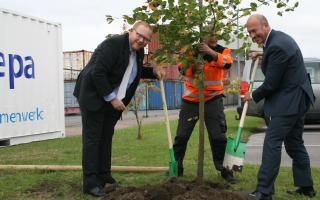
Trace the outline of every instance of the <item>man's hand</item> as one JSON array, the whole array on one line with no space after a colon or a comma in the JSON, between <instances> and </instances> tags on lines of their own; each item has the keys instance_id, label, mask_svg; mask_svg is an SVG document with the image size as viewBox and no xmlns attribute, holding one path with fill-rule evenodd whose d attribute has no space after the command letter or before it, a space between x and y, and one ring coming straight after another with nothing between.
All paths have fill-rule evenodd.
<instances>
[{"instance_id":1,"label":"man's hand","mask_svg":"<svg viewBox=\"0 0 320 200\"><path fill-rule=\"evenodd\" d=\"M114 109L118 110L119 111L124 111L126 107L125 106L122 101L117 98L114 98L111 102L112 105Z\"/></svg>"},{"instance_id":2,"label":"man's hand","mask_svg":"<svg viewBox=\"0 0 320 200\"><path fill-rule=\"evenodd\" d=\"M202 55L209 55L213 56L217 53L209 47L206 43L200 43L198 47L199 51Z\"/></svg>"},{"instance_id":3,"label":"man's hand","mask_svg":"<svg viewBox=\"0 0 320 200\"><path fill-rule=\"evenodd\" d=\"M248 101L252 99L252 94L247 92L248 93L246 93L242 96L241 97L241 98L243 102Z\"/></svg>"},{"instance_id":4,"label":"man's hand","mask_svg":"<svg viewBox=\"0 0 320 200\"><path fill-rule=\"evenodd\" d=\"M250 51L249 56L252 60L256 60L257 58L261 59L263 55L263 52L251 52Z\"/></svg>"}]
</instances>

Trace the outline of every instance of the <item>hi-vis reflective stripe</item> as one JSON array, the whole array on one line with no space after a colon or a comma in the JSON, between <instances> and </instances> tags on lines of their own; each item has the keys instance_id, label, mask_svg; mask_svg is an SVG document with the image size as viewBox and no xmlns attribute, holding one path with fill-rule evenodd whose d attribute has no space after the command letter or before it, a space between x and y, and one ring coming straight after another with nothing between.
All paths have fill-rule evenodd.
<instances>
[{"instance_id":1,"label":"hi-vis reflective stripe","mask_svg":"<svg viewBox=\"0 0 320 200\"><path fill-rule=\"evenodd\" d=\"M194 79L190 77L186 77L185 75L184 79L189 82L193 82L194 80Z\"/></svg>"},{"instance_id":2,"label":"hi-vis reflective stripe","mask_svg":"<svg viewBox=\"0 0 320 200\"><path fill-rule=\"evenodd\" d=\"M184 87L184 94L187 96L194 98L199 98L199 96L200 95L196 94L191 93L190 89L189 91L187 87ZM218 92L222 92L220 91L211 91L211 93L209 95L210 96L214 97ZM207 93L205 97L208 97L208 95L208 94Z\"/></svg>"},{"instance_id":3,"label":"hi-vis reflective stripe","mask_svg":"<svg viewBox=\"0 0 320 200\"><path fill-rule=\"evenodd\" d=\"M199 96L190 92L192 91L188 90L188 88L184 86L184 91L185 95L192 97L196 97L195 98Z\"/></svg>"},{"instance_id":4,"label":"hi-vis reflective stripe","mask_svg":"<svg viewBox=\"0 0 320 200\"><path fill-rule=\"evenodd\" d=\"M222 81L220 80L218 81L204 81L204 86L218 86L222 84Z\"/></svg>"},{"instance_id":5,"label":"hi-vis reflective stripe","mask_svg":"<svg viewBox=\"0 0 320 200\"><path fill-rule=\"evenodd\" d=\"M227 56L225 55L223 55L222 66L225 66L227 62Z\"/></svg>"},{"instance_id":6,"label":"hi-vis reflective stripe","mask_svg":"<svg viewBox=\"0 0 320 200\"><path fill-rule=\"evenodd\" d=\"M206 81L202 82L204 83L204 86L218 86L222 84L222 81L220 80L216 81ZM189 82L193 83L194 79L189 77L185 77L185 80Z\"/></svg>"}]
</instances>

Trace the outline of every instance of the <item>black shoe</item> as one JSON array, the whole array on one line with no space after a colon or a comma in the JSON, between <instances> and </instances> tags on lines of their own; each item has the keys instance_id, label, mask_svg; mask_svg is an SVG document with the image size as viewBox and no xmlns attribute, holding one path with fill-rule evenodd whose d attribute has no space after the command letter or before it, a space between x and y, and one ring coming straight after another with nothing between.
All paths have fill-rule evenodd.
<instances>
[{"instance_id":1,"label":"black shoe","mask_svg":"<svg viewBox=\"0 0 320 200\"><path fill-rule=\"evenodd\" d=\"M225 179L228 183L233 184L235 184L239 182L240 181L233 176L233 171L231 170L229 170L225 168L224 167L221 171L221 175L223 179Z\"/></svg>"},{"instance_id":2,"label":"black shoe","mask_svg":"<svg viewBox=\"0 0 320 200\"><path fill-rule=\"evenodd\" d=\"M97 187L99 186L95 187L89 190L85 190L84 193L97 197L102 197L106 195L106 194L103 188L101 187Z\"/></svg>"},{"instance_id":3,"label":"black shoe","mask_svg":"<svg viewBox=\"0 0 320 200\"><path fill-rule=\"evenodd\" d=\"M272 200L272 195L267 195L262 193L258 191L256 191L254 192L249 194L248 197L249 200Z\"/></svg>"},{"instance_id":4,"label":"black shoe","mask_svg":"<svg viewBox=\"0 0 320 200\"><path fill-rule=\"evenodd\" d=\"M287 193L294 195L302 195L307 196L311 198L316 196L316 193L313 187L311 186L309 187L299 187L298 189L294 190L288 190Z\"/></svg>"}]
</instances>

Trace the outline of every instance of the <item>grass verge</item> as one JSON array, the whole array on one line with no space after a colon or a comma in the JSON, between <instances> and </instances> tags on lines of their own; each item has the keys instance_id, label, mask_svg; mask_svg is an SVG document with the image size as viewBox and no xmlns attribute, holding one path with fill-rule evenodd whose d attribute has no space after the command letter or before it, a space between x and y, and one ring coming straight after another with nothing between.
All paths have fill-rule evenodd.
<instances>
[{"instance_id":1,"label":"grass verge","mask_svg":"<svg viewBox=\"0 0 320 200\"><path fill-rule=\"evenodd\" d=\"M0 171L0 199L33 199L96 199L81 193L82 179L81 171L56 172L48 171L19 171L19 172L7 170L8 171ZM112 165L131 166L168 166L169 156L164 122L156 124L144 125L143 129L145 138L142 140L136 140L137 132L137 128L131 128L116 131L114 135ZM81 165L81 136L59 139L51 140L20 145L10 147L0 148L0 164L31 164L35 165L39 164L48 165ZM148 184L156 184L162 182L167 178L165 174L161 173L121 173L117 172L112 175L124 186L140 186ZM185 160L185 175L184 179L194 179L196 175L197 152L198 136L198 129L196 128L189 142ZM288 200L286 199L298 200L305 199L302 197L297 197L293 198L285 193L287 187L293 186L291 168L281 168L276 184L276 193L273 199L280 200ZM236 175L240 178L241 182L230 189L232 190L250 191L254 189L256 182L256 176L259 166L255 165L245 165L243 173ZM205 152L205 164L204 171L206 180L215 181L223 181L218 173L214 168L212 162L210 148L206 137ZM246 138L254 132L255 128L263 125L263 120L256 118L248 117L245 124L244 137ZM239 122L235 120L235 111L227 111L228 131L228 136L234 136ZM320 182L319 169L313 169L313 174L315 185L319 185ZM171 125L172 133L176 133L177 121L171 121Z\"/></svg>"}]
</instances>

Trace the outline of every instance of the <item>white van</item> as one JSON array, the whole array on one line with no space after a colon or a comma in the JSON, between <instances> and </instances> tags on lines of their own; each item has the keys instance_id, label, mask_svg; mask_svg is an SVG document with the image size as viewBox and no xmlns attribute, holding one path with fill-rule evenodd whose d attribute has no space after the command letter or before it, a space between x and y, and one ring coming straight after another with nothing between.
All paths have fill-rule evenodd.
<instances>
[{"instance_id":1,"label":"white van","mask_svg":"<svg viewBox=\"0 0 320 200\"><path fill-rule=\"evenodd\" d=\"M310 76L314 93L316 97L316 100L313 106L311 106L309 110L306 114L305 123L320 123L320 59L314 58L305 58L304 60L306 69ZM247 115L252 116L260 117L265 119L266 124L267 126L269 122L269 118L265 117L263 110L263 106L264 102L262 99L259 103L255 103L254 101L250 101L248 108ZM260 66L259 64L256 74L255 81L253 85L253 91L257 88L263 83L264 77ZM254 62L252 62L252 65L245 65L243 73L242 81L248 81L252 71ZM243 106L243 102L237 109L238 114L241 115Z\"/></svg>"}]
</instances>

